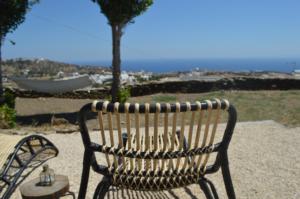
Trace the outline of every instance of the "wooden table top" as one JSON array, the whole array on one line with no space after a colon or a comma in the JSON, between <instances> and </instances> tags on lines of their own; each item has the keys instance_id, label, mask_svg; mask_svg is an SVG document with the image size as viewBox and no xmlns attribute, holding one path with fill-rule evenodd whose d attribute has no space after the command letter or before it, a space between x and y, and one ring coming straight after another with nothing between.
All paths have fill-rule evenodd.
<instances>
[{"instance_id":1,"label":"wooden table top","mask_svg":"<svg viewBox=\"0 0 300 199\"><path fill-rule=\"evenodd\" d=\"M36 185L39 183L39 178L36 178L28 182L27 182L20 186L20 191L23 199L51 199L58 198L63 195L67 192L69 191L69 181L67 176L59 175L55 175L55 182L50 186L40 186Z\"/></svg>"}]
</instances>

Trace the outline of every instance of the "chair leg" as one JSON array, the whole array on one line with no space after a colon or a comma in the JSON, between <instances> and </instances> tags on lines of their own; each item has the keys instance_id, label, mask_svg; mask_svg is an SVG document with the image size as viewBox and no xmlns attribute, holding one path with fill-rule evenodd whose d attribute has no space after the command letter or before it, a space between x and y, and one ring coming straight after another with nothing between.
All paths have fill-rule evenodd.
<instances>
[{"instance_id":1,"label":"chair leg","mask_svg":"<svg viewBox=\"0 0 300 199\"><path fill-rule=\"evenodd\" d=\"M83 199L85 198L88 185L89 175L90 171L90 167L92 158L92 153L90 151L86 150L85 150L84 154L83 163L83 168L82 172L80 188L78 196L79 199Z\"/></svg>"},{"instance_id":2,"label":"chair leg","mask_svg":"<svg viewBox=\"0 0 300 199\"><path fill-rule=\"evenodd\" d=\"M213 194L215 199L219 199L216 189L214 185L210 180L206 179L207 185L208 183L210 188L212 192L212 194Z\"/></svg>"},{"instance_id":3,"label":"chair leg","mask_svg":"<svg viewBox=\"0 0 300 199\"><path fill-rule=\"evenodd\" d=\"M204 193L207 199L214 199L214 197L210 189L209 188L207 180L204 178L203 178L199 180L199 183L200 187Z\"/></svg>"},{"instance_id":4,"label":"chair leg","mask_svg":"<svg viewBox=\"0 0 300 199\"><path fill-rule=\"evenodd\" d=\"M223 162L221 166L222 173L225 186L228 198L231 199L236 199L235 193L232 181L230 172L229 167L228 159L227 154L224 158Z\"/></svg>"},{"instance_id":5,"label":"chair leg","mask_svg":"<svg viewBox=\"0 0 300 199\"><path fill-rule=\"evenodd\" d=\"M69 191L63 196L72 196L73 199L76 199L75 193L70 191Z\"/></svg>"},{"instance_id":6,"label":"chair leg","mask_svg":"<svg viewBox=\"0 0 300 199\"><path fill-rule=\"evenodd\" d=\"M105 196L108 191L110 186L111 186L111 180L109 178L105 177L103 179L98 185L95 191L93 199L104 199Z\"/></svg>"}]
</instances>

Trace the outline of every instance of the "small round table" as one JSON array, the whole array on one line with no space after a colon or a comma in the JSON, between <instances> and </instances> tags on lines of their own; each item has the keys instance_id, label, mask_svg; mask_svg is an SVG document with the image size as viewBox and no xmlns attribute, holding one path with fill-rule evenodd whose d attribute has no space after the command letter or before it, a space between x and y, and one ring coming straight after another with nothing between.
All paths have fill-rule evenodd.
<instances>
[{"instance_id":1,"label":"small round table","mask_svg":"<svg viewBox=\"0 0 300 199\"><path fill-rule=\"evenodd\" d=\"M67 176L61 175L55 175L55 182L50 186L39 186L38 184L40 180L37 178L25 183L20 187L20 191L23 199L56 199L62 196L68 195L72 195L74 199L75 197L74 193L69 191L69 181Z\"/></svg>"}]
</instances>

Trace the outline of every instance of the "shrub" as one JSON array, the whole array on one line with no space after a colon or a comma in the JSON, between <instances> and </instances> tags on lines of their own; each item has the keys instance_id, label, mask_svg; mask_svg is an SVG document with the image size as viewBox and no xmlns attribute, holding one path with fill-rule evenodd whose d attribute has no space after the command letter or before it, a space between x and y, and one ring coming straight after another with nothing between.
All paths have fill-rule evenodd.
<instances>
[{"instance_id":1,"label":"shrub","mask_svg":"<svg viewBox=\"0 0 300 199\"><path fill-rule=\"evenodd\" d=\"M131 95L130 90L130 88L126 87L128 88L122 88L119 90L118 97L120 103L124 103L129 99Z\"/></svg>"},{"instance_id":2,"label":"shrub","mask_svg":"<svg viewBox=\"0 0 300 199\"><path fill-rule=\"evenodd\" d=\"M7 129L7 128L11 128L15 127L16 123L16 111L12 108L9 107L9 105L5 104L0 107L0 128Z\"/></svg>"},{"instance_id":3,"label":"shrub","mask_svg":"<svg viewBox=\"0 0 300 199\"><path fill-rule=\"evenodd\" d=\"M8 107L14 109L15 107L15 96L11 91L7 90L4 92L4 103L7 104Z\"/></svg>"},{"instance_id":4,"label":"shrub","mask_svg":"<svg viewBox=\"0 0 300 199\"><path fill-rule=\"evenodd\" d=\"M118 102L123 103L124 103L130 98L131 94L130 88L128 87L126 88L122 88L119 90L118 97ZM105 99L109 101L113 100L112 99L110 94L109 97L108 95Z\"/></svg>"}]
</instances>

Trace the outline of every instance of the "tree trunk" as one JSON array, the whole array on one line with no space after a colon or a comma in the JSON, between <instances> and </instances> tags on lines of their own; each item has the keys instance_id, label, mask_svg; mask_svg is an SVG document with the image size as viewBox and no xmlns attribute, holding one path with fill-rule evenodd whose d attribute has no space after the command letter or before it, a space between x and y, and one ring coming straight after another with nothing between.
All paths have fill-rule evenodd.
<instances>
[{"instance_id":1,"label":"tree trunk","mask_svg":"<svg viewBox=\"0 0 300 199\"><path fill-rule=\"evenodd\" d=\"M120 74L121 68L120 70L121 60L121 55L120 48L122 32L121 27L120 25L113 25L111 26L112 30L112 52L113 56L112 65L112 69L113 79L111 92L112 98L112 102L116 102L119 100L118 97L119 90L120 86Z\"/></svg>"},{"instance_id":2,"label":"tree trunk","mask_svg":"<svg viewBox=\"0 0 300 199\"><path fill-rule=\"evenodd\" d=\"M0 35L0 104L1 106L4 101L3 90L2 75L2 56L1 52L3 40L2 35Z\"/></svg>"}]
</instances>

